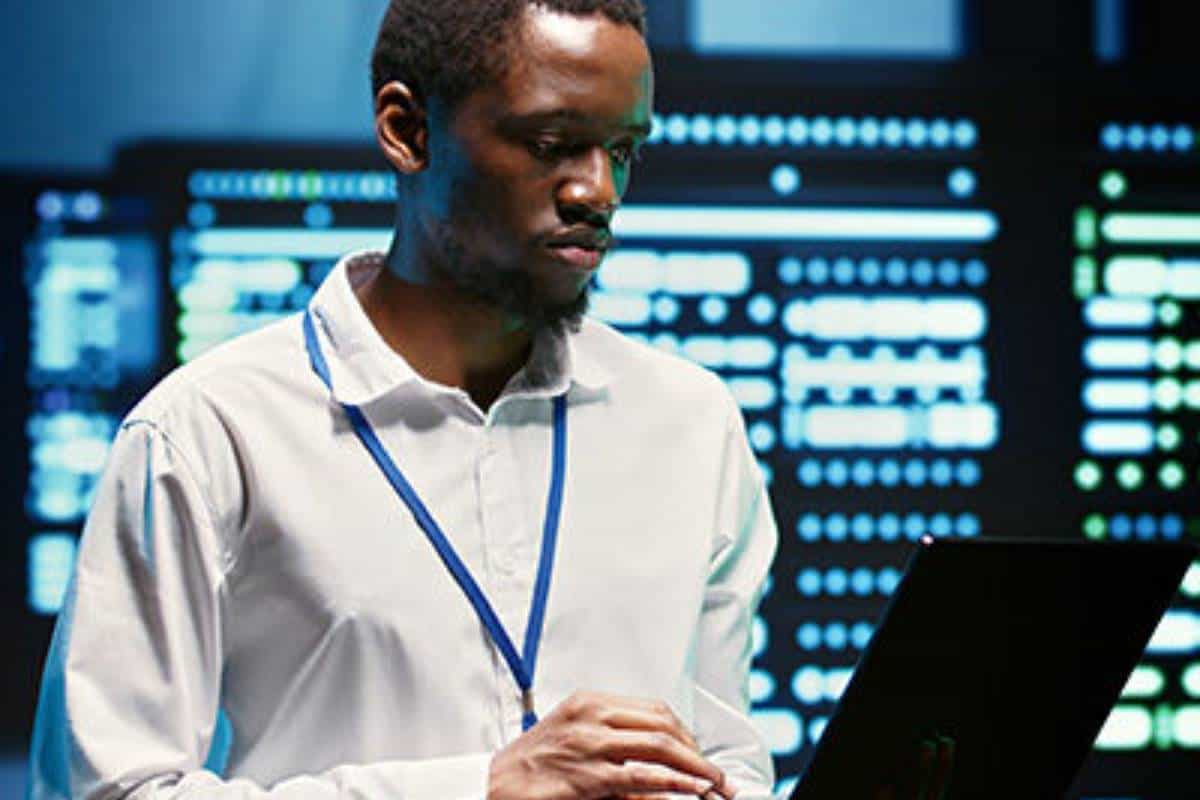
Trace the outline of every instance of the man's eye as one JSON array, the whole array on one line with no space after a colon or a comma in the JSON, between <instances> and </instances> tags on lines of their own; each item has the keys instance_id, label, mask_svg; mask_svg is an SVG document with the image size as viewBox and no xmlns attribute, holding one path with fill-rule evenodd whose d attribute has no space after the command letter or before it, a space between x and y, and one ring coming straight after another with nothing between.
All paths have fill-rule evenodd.
<instances>
[{"instance_id":1,"label":"man's eye","mask_svg":"<svg viewBox=\"0 0 1200 800\"><path fill-rule=\"evenodd\" d=\"M528 148L535 157L541 159L551 159L560 156L563 152L564 145L562 141L557 139L541 138L532 140L528 143Z\"/></svg>"}]
</instances>

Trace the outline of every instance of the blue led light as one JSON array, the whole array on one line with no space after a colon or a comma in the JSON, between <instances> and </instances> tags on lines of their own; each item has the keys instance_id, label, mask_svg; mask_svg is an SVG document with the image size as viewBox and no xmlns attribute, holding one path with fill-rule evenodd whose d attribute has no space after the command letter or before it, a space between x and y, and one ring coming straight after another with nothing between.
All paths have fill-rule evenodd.
<instances>
[{"instance_id":1,"label":"blue led light","mask_svg":"<svg viewBox=\"0 0 1200 800\"><path fill-rule=\"evenodd\" d=\"M936 537L942 537L949 536L953 531L953 524L949 515L942 513L934 515L929 521L928 530L930 534Z\"/></svg>"},{"instance_id":2,"label":"blue led light","mask_svg":"<svg viewBox=\"0 0 1200 800\"><path fill-rule=\"evenodd\" d=\"M1171 145L1171 135L1166 126L1159 124L1155 124L1150 130L1148 137L1151 148L1156 151L1161 152L1166 150Z\"/></svg>"},{"instance_id":3,"label":"blue led light","mask_svg":"<svg viewBox=\"0 0 1200 800\"><path fill-rule=\"evenodd\" d=\"M879 283L883 275L883 270L882 266L878 260L874 258L867 258L862 261L859 266L859 279L864 285L873 286Z\"/></svg>"},{"instance_id":4,"label":"blue led light","mask_svg":"<svg viewBox=\"0 0 1200 800\"><path fill-rule=\"evenodd\" d=\"M924 462L918 459L912 459L904 466L904 479L907 484L913 488L924 486L928 477L928 471Z\"/></svg>"},{"instance_id":5,"label":"blue led light","mask_svg":"<svg viewBox=\"0 0 1200 800\"><path fill-rule=\"evenodd\" d=\"M854 462L851 469L851 480L856 486L863 487L870 486L874 481L875 475L875 471L873 463L865 459Z\"/></svg>"},{"instance_id":6,"label":"blue led light","mask_svg":"<svg viewBox=\"0 0 1200 800\"><path fill-rule=\"evenodd\" d=\"M891 459L887 459L880 463L878 471L878 477L880 484L889 487L894 487L898 485L902 477L902 470L898 462Z\"/></svg>"},{"instance_id":7,"label":"blue led light","mask_svg":"<svg viewBox=\"0 0 1200 800\"><path fill-rule=\"evenodd\" d=\"M858 541L863 542L868 541L874 536L875 520L870 514L860 513L855 515L851 521L851 532L853 537Z\"/></svg>"},{"instance_id":8,"label":"blue led light","mask_svg":"<svg viewBox=\"0 0 1200 800\"><path fill-rule=\"evenodd\" d=\"M894 286L900 286L907 282L908 278L908 268L906 264L902 259L896 258L888 259L885 269L887 282Z\"/></svg>"},{"instance_id":9,"label":"blue led light","mask_svg":"<svg viewBox=\"0 0 1200 800\"><path fill-rule=\"evenodd\" d=\"M893 568L888 567L880 570L877 576L877 589L881 594L890 595L898 585L902 577L900 572Z\"/></svg>"},{"instance_id":10,"label":"blue led light","mask_svg":"<svg viewBox=\"0 0 1200 800\"><path fill-rule=\"evenodd\" d=\"M711 325L718 325L725 321L729 311L728 304L723 298L711 296L701 301L698 309L701 317L704 321Z\"/></svg>"},{"instance_id":11,"label":"blue led light","mask_svg":"<svg viewBox=\"0 0 1200 800\"><path fill-rule=\"evenodd\" d=\"M964 167L958 167L951 172L947 180L948 189L953 196L962 199L973 195L977 186L977 180L973 171Z\"/></svg>"},{"instance_id":12,"label":"blue led light","mask_svg":"<svg viewBox=\"0 0 1200 800\"><path fill-rule=\"evenodd\" d=\"M748 433L748 437L752 446L756 452L760 453L769 451L775 446L776 440L776 435L774 427L768 423L763 421L759 421L749 427Z\"/></svg>"},{"instance_id":13,"label":"blue led light","mask_svg":"<svg viewBox=\"0 0 1200 800\"><path fill-rule=\"evenodd\" d=\"M854 624L850 631L850 637L852 645L858 649L865 649L868 645L873 634L873 628L869 623L862 622Z\"/></svg>"},{"instance_id":14,"label":"blue led light","mask_svg":"<svg viewBox=\"0 0 1200 800\"><path fill-rule=\"evenodd\" d=\"M862 120L859 129L859 139L865 147L872 148L876 147L880 142L882 134L881 127L877 119L868 117Z\"/></svg>"},{"instance_id":15,"label":"blue led light","mask_svg":"<svg viewBox=\"0 0 1200 800\"><path fill-rule=\"evenodd\" d=\"M666 119L665 126L665 136L666 140L673 144L682 144L687 141L690 131L690 127L686 116L679 114L672 114Z\"/></svg>"},{"instance_id":16,"label":"blue led light","mask_svg":"<svg viewBox=\"0 0 1200 800\"><path fill-rule=\"evenodd\" d=\"M839 145L843 147L850 147L854 146L858 138L858 126L855 120L849 117L840 117L835 124L835 137Z\"/></svg>"},{"instance_id":17,"label":"blue led light","mask_svg":"<svg viewBox=\"0 0 1200 800\"><path fill-rule=\"evenodd\" d=\"M774 146L778 146L782 144L786 138L787 134L787 127L783 118L777 115L773 115L766 118L763 123L763 129L762 133L764 141L769 145Z\"/></svg>"},{"instance_id":18,"label":"blue led light","mask_svg":"<svg viewBox=\"0 0 1200 800\"><path fill-rule=\"evenodd\" d=\"M1137 538L1143 540L1151 540L1156 536L1158 527L1156 518L1149 514L1143 513L1136 518L1134 522L1134 530Z\"/></svg>"},{"instance_id":19,"label":"blue led light","mask_svg":"<svg viewBox=\"0 0 1200 800\"><path fill-rule=\"evenodd\" d=\"M800 171L795 167L789 164L780 164L773 169L770 176L770 183L774 191L781 196L788 196L793 194L801 188L802 178Z\"/></svg>"},{"instance_id":20,"label":"blue led light","mask_svg":"<svg viewBox=\"0 0 1200 800\"><path fill-rule=\"evenodd\" d=\"M191 226L195 228L205 228L210 227L216 222L216 212L214 207L210 203L203 201L197 201L190 205L188 211L188 221Z\"/></svg>"},{"instance_id":21,"label":"blue led light","mask_svg":"<svg viewBox=\"0 0 1200 800\"><path fill-rule=\"evenodd\" d=\"M945 460L940 459L933 462L930 469L930 479L933 484L940 487L945 487L950 485L953 481L953 468L949 462Z\"/></svg>"},{"instance_id":22,"label":"blue led light","mask_svg":"<svg viewBox=\"0 0 1200 800\"><path fill-rule=\"evenodd\" d=\"M981 261L977 259L973 259L964 264L963 274L966 281L970 285L976 287L983 285L987 281L988 273L986 265Z\"/></svg>"},{"instance_id":23,"label":"blue led light","mask_svg":"<svg viewBox=\"0 0 1200 800\"><path fill-rule=\"evenodd\" d=\"M961 275L960 267L956 261L949 259L944 259L937 266L937 281L944 286L949 287L955 286L959 283Z\"/></svg>"},{"instance_id":24,"label":"blue led light","mask_svg":"<svg viewBox=\"0 0 1200 800\"><path fill-rule=\"evenodd\" d=\"M848 285L854 282L856 275L856 264L849 258L845 257L841 257L834 262L832 270L834 281L840 285Z\"/></svg>"},{"instance_id":25,"label":"blue led light","mask_svg":"<svg viewBox=\"0 0 1200 800\"><path fill-rule=\"evenodd\" d=\"M718 117L715 123L715 136L717 141L722 145L731 145L735 143L739 134L737 121L730 115L726 114Z\"/></svg>"},{"instance_id":26,"label":"blue led light","mask_svg":"<svg viewBox=\"0 0 1200 800\"><path fill-rule=\"evenodd\" d=\"M918 539L926 533L926 526L924 517L918 513L914 512L907 515L904 519L904 533L907 538L914 541Z\"/></svg>"},{"instance_id":27,"label":"blue led light","mask_svg":"<svg viewBox=\"0 0 1200 800\"><path fill-rule=\"evenodd\" d=\"M1176 540L1180 538L1184 531L1184 523L1182 517L1176 514L1167 514L1162 518L1161 525L1161 533L1164 538L1170 540Z\"/></svg>"},{"instance_id":28,"label":"blue led light","mask_svg":"<svg viewBox=\"0 0 1200 800\"><path fill-rule=\"evenodd\" d=\"M824 582L824 588L826 593L835 597L844 595L848 589L849 583L849 578L845 570L838 568L833 568L826 571Z\"/></svg>"},{"instance_id":29,"label":"blue led light","mask_svg":"<svg viewBox=\"0 0 1200 800\"><path fill-rule=\"evenodd\" d=\"M829 279L830 269L828 262L821 258L814 258L809 261L806 267L806 273L809 282L817 285L825 283Z\"/></svg>"},{"instance_id":30,"label":"blue led light","mask_svg":"<svg viewBox=\"0 0 1200 800\"><path fill-rule=\"evenodd\" d=\"M808 596L816 596L820 594L822 589L822 576L819 570L811 568L807 568L800 571L797 577L797 590L802 594Z\"/></svg>"},{"instance_id":31,"label":"blue led light","mask_svg":"<svg viewBox=\"0 0 1200 800\"><path fill-rule=\"evenodd\" d=\"M754 323L758 325L767 325L774 321L777 313L777 305L774 299L768 294L760 293L751 298L746 307L747 317Z\"/></svg>"},{"instance_id":32,"label":"blue led light","mask_svg":"<svg viewBox=\"0 0 1200 800\"><path fill-rule=\"evenodd\" d=\"M797 521L797 532L799 537L805 541L812 542L819 540L821 536L822 528L822 522L819 516L812 514L805 514Z\"/></svg>"},{"instance_id":33,"label":"blue led light","mask_svg":"<svg viewBox=\"0 0 1200 800\"><path fill-rule=\"evenodd\" d=\"M881 131L884 143L890 148L897 148L903 144L905 136L905 126L903 122L896 118L889 118L884 121Z\"/></svg>"},{"instance_id":34,"label":"blue led light","mask_svg":"<svg viewBox=\"0 0 1200 800\"><path fill-rule=\"evenodd\" d=\"M953 129L947 120L939 118L933 121L929 129L929 138L934 147L939 149L943 149L949 146L953 138Z\"/></svg>"},{"instance_id":35,"label":"blue led light","mask_svg":"<svg viewBox=\"0 0 1200 800\"><path fill-rule=\"evenodd\" d=\"M830 460L825 467L825 475L826 481L829 485L839 487L843 486L847 483L849 475L849 471L845 462L840 460Z\"/></svg>"},{"instance_id":36,"label":"blue led light","mask_svg":"<svg viewBox=\"0 0 1200 800\"><path fill-rule=\"evenodd\" d=\"M974 147L978 139L978 130L974 123L969 120L960 120L954 124L953 131L953 137L956 145L960 148L965 149L969 149Z\"/></svg>"},{"instance_id":37,"label":"blue led light","mask_svg":"<svg viewBox=\"0 0 1200 800\"><path fill-rule=\"evenodd\" d=\"M790 118L787 124L787 137L790 144L797 147L802 147L808 143L810 132L810 127L806 118L798 116Z\"/></svg>"},{"instance_id":38,"label":"blue led light","mask_svg":"<svg viewBox=\"0 0 1200 800\"><path fill-rule=\"evenodd\" d=\"M825 147L832 143L835 135L834 126L831 120L827 117L817 117L813 122L810 133L813 143L820 147Z\"/></svg>"},{"instance_id":39,"label":"blue led light","mask_svg":"<svg viewBox=\"0 0 1200 800\"><path fill-rule=\"evenodd\" d=\"M802 462L799 466L797 472L798 479L802 485L809 487L819 486L823 478L823 471L819 462L811 459Z\"/></svg>"},{"instance_id":40,"label":"blue led light","mask_svg":"<svg viewBox=\"0 0 1200 800\"><path fill-rule=\"evenodd\" d=\"M1112 517L1109 522L1109 533L1114 539L1123 540L1129 539L1132 535L1133 527L1132 521L1127 515L1121 514L1117 514Z\"/></svg>"},{"instance_id":41,"label":"blue led light","mask_svg":"<svg viewBox=\"0 0 1200 800\"><path fill-rule=\"evenodd\" d=\"M825 700L825 677L823 672L820 668L812 666L806 666L799 669L794 673L792 681L792 693L802 703L810 705L816 704Z\"/></svg>"},{"instance_id":42,"label":"blue led light","mask_svg":"<svg viewBox=\"0 0 1200 800\"><path fill-rule=\"evenodd\" d=\"M1195 136L1193 131L1188 125L1177 125L1172 134L1172 144L1177 151L1186 152L1192 150L1195 144Z\"/></svg>"},{"instance_id":43,"label":"blue led light","mask_svg":"<svg viewBox=\"0 0 1200 800\"><path fill-rule=\"evenodd\" d=\"M960 485L969 487L977 485L981 478L981 473L980 468L977 462L970 460L964 460L958 463L956 470L957 479Z\"/></svg>"},{"instance_id":44,"label":"blue led light","mask_svg":"<svg viewBox=\"0 0 1200 800\"><path fill-rule=\"evenodd\" d=\"M847 537L849 530L849 523L845 516L841 514L830 514L825 521L825 533L827 538L832 541L844 541Z\"/></svg>"},{"instance_id":45,"label":"blue led light","mask_svg":"<svg viewBox=\"0 0 1200 800\"><path fill-rule=\"evenodd\" d=\"M821 646L822 638L822 627L814 623L805 623L798 627L796 633L796 640L798 645L805 650L813 650L817 649Z\"/></svg>"},{"instance_id":46,"label":"blue led light","mask_svg":"<svg viewBox=\"0 0 1200 800\"><path fill-rule=\"evenodd\" d=\"M832 622L825 625L824 636L824 642L827 647L832 650L842 650L847 646L849 638L849 632L846 625L840 622Z\"/></svg>"},{"instance_id":47,"label":"blue led light","mask_svg":"<svg viewBox=\"0 0 1200 800\"><path fill-rule=\"evenodd\" d=\"M654 299L652 305L652 309L655 319L662 324L669 325L674 323L678 318L681 312L681 307L679 301L674 297L670 295L661 295Z\"/></svg>"},{"instance_id":48,"label":"blue led light","mask_svg":"<svg viewBox=\"0 0 1200 800\"><path fill-rule=\"evenodd\" d=\"M787 257L780 261L777 268L778 276L781 282L788 285L793 285L800 282L803 277L803 267L800 261L793 257Z\"/></svg>"},{"instance_id":49,"label":"blue led light","mask_svg":"<svg viewBox=\"0 0 1200 800\"><path fill-rule=\"evenodd\" d=\"M911 267L911 278L914 283L920 286L928 286L933 283L934 275L934 269L930 260L922 258L914 262Z\"/></svg>"},{"instance_id":50,"label":"blue led light","mask_svg":"<svg viewBox=\"0 0 1200 800\"><path fill-rule=\"evenodd\" d=\"M929 132L928 126L922 119L910 119L905 127L905 135L909 146L913 148L920 148L924 146L928 140Z\"/></svg>"},{"instance_id":51,"label":"blue led light","mask_svg":"<svg viewBox=\"0 0 1200 800\"><path fill-rule=\"evenodd\" d=\"M712 140L715 132L714 127L714 122L710 116L702 114L697 114L692 118L691 125L691 137L694 143L701 145L708 145Z\"/></svg>"},{"instance_id":52,"label":"blue led light","mask_svg":"<svg viewBox=\"0 0 1200 800\"><path fill-rule=\"evenodd\" d=\"M902 523L898 515L889 513L880 516L877 527L878 533L881 540L890 542L896 540L900 537L902 530Z\"/></svg>"},{"instance_id":53,"label":"blue led light","mask_svg":"<svg viewBox=\"0 0 1200 800\"><path fill-rule=\"evenodd\" d=\"M875 579L873 571L868 568L861 567L856 569L851 573L850 580L851 591L858 596L866 596L872 594L875 584Z\"/></svg>"},{"instance_id":54,"label":"blue led light","mask_svg":"<svg viewBox=\"0 0 1200 800\"><path fill-rule=\"evenodd\" d=\"M1124 132L1120 125L1113 123L1108 123L1101 129L1100 139L1101 145L1106 149L1110 151L1115 151L1120 150L1124 143Z\"/></svg>"},{"instance_id":55,"label":"blue led light","mask_svg":"<svg viewBox=\"0 0 1200 800\"><path fill-rule=\"evenodd\" d=\"M74 198L72 204L72 210L75 218L84 222L94 222L99 219L103 211L103 202L99 195L93 191L85 190L78 193Z\"/></svg>"},{"instance_id":56,"label":"blue led light","mask_svg":"<svg viewBox=\"0 0 1200 800\"><path fill-rule=\"evenodd\" d=\"M650 144L658 144L662 140L664 128L664 122L662 116L656 113L652 115L651 126L651 131L646 141Z\"/></svg>"},{"instance_id":57,"label":"blue led light","mask_svg":"<svg viewBox=\"0 0 1200 800\"><path fill-rule=\"evenodd\" d=\"M1139 124L1131 124L1126 131L1126 139L1127 145L1131 150L1138 151L1144 149L1147 144L1148 135L1144 127Z\"/></svg>"},{"instance_id":58,"label":"blue led light","mask_svg":"<svg viewBox=\"0 0 1200 800\"><path fill-rule=\"evenodd\" d=\"M744 115L739 122L739 134L743 144L750 146L757 145L762 137L762 125L757 116L749 115Z\"/></svg>"},{"instance_id":59,"label":"blue led light","mask_svg":"<svg viewBox=\"0 0 1200 800\"><path fill-rule=\"evenodd\" d=\"M311 203L305 208L304 215L304 221L307 226L311 228L328 228L333 224L334 218L333 211L326 203Z\"/></svg>"},{"instance_id":60,"label":"blue led light","mask_svg":"<svg viewBox=\"0 0 1200 800\"><path fill-rule=\"evenodd\" d=\"M35 208L38 215L43 221L55 221L62 218L66 209L64 198L61 193L54 191L45 191L39 195L35 203Z\"/></svg>"}]
</instances>

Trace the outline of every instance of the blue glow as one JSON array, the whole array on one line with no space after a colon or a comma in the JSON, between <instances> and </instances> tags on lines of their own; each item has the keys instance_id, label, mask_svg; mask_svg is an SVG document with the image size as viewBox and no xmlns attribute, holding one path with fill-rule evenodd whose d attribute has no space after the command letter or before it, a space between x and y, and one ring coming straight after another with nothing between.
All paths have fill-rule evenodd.
<instances>
[{"instance_id":1,"label":"blue glow","mask_svg":"<svg viewBox=\"0 0 1200 800\"><path fill-rule=\"evenodd\" d=\"M717 118L715 125L715 137L719 144L726 146L732 145L736 142L738 135L738 126L736 121L731 115L722 115Z\"/></svg>"},{"instance_id":2,"label":"blue glow","mask_svg":"<svg viewBox=\"0 0 1200 800\"><path fill-rule=\"evenodd\" d=\"M751 712L751 720L774 756L785 756L797 752L803 743L803 723L799 715L793 711L784 709L756 709Z\"/></svg>"},{"instance_id":3,"label":"blue glow","mask_svg":"<svg viewBox=\"0 0 1200 800\"><path fill-rule=\"evenodd\" d=\"M687 141L689 133L689 126L687 118L681 114L672 114L666 119L665 128L665 137L667 141L673 144L681 144Z\"/></svg>"},{"instance_id":4,"label":"blue glow","mask_svg":"<svg viewBox=\"0 0 1200 800\"><path fill-rule=\"evenodd\" d=\"M833 277L835 282L843 286L848 285L854 282L856 275L856 270L855 263L847 257L843 257L836 260L833 266Z\"/></svg>"},{"instance_id":5,"label":"blue glow","mask_svg":"<svg viewBox=\"0 0 1200 800\"><path fill-rule=\"evenodd\" d=\"M822 628L818 625L814 623L805 623L797 628L796 636L796 640L799 647L805 650L813 650L818 649L821 645L823 635Z\"/></svg>"},{"instance_id":6,"label":"blue glow","mask_svg":"<svg viewBox=\"0 0 1200 800\"><path fill-rule=\"evenodd\" d=\"M800 171L794 166L787 164L783 164L774 168L771 174L770 181L772 187L779 196L790 196L800 189L802 182Z\"/></svg>"},{"instance_id":7,"label":"blue glow","mask_svg":"<svg viewBox=\"0 0 1200 800\"><path fill-rule=\"evenodd\" d=\"M1152 149L1159 152L1165 151L1169 147L1171 139L1171 135L1165 125L1157 124L1151 128L1149 135L1149 141Z\"/></svg>"},{"instance_id":8,"label":"blue glow","mask_svg":"<svg viewBox=\"0 0 1200 800\"><path fill-rule=\"evenodd\" d=\"M840 117L835 124L835 137L839 145L843 147L851 147L855 145L858 137L858 125L854 119L847 117Z\"/></svg>"},{"instance_id":9,"label":"blue glow","mask_svg":"<svg viewBox=\"0 0 1200 800\"><path fill-rule=\"evenodd\" d=\"M51 222L59 220L65 213L65 203L61 193L54 191L46 191L41 193L35 202L35 208L38 215L43 221Z\"/></svg>"},{"instance_id":10,"label":"blue glow","mask_svg":"<svg viewBox=\"0 0 1200 800\"><path fill-rule=\"evenodd\" d=\"M885 144L890 148L896 148L903 144L905 136L905 127L903 122L896 118L887 118L882 125L882 137Z\"/></svg>"},{"instance_id":11,"label":"blue glow","mask_svg":"<svg viewBox=\"0 0 1200 800\"><path fill-rule=\"evenodd\" d=\"M1172 609L1166 612L1152 636L1147 649L1148 653L1158 655L1200 653L1200 614L1181 609L1177 610Z\"/></svg>"},{"instance_id":12,"label":"blue glow","mask_svg":"<svg viewBox=\"0 0 1200 800\"><path fill-rule=\"evenodd\" d=\"M907 140L909 146L916 149L921 148L926 144L929 136L929 131L928 127L924 121L919 119L910 119L905 128L905 133Z\"/></svg>"},{"instance_id":13,"label":"blue glow","mask_svg":"<svg viewBox=\"0 0 1200 800\"><path fill-rule=\"evenodd\" d=\"M829 341L858 341L866 339L909 341L925 339L950 342L968 342L981 338L988 329L987 309L977 298L945 296L926 299L900 296L871 297L852 295L818 295L809 300L795 299L782 310L782 323L790 335ZM810 262L807 271L811 280L818 263Z\"/></svg>"},{"instance_id":14,"label":"blue glow","mask_svg":"<svg viewBox=\"0 0 1200 800\"><path fill-rule=\"evenodd\" d=\"M977 184L977 180L973 171L969 169L960 167L952 171L949 176L947 182L948 188L951 194L958 198L966 198L972 196L975 192Z\"/></svg>"},{"instance_id":15,"label":"blue glow","mask_svg":"<svg viewBox=\"0 0 1200 800\"><path fill-rule=\"evenodd\" d=\"M938 263L937 270L937 279L943 286L952 287L960 282L961 271L957 262L950 259L946 259Z\"/></svg>"},{"instance_id":16,"label":"blue glow","mask_svg":"<svg viewBox=\"0 0 1200 800\"><path fill-rule=\"evenodd\" d=\"M1095 370L1145 370L1151 368L1153 361L1153 348L1150 339L1126 337L1095 337L1086 341L1084 347L1084 360L1088 367Z\"/></svg>"},{"instance_id":17,"label":"blue glow","mask_svg":"<svg viewBox=\"0 0 1200 800\"><path fill-rule=\"evenodd\" d=\"M758 144L762 137L762 124L756 116L750 115L744 115L739 122L739 132L742 143L748 146L754 146Z\"/></svg>"},{"instance_id":18,"label":"blue glow","mask_svg":"<svg viewBox=\"0 0 1200 800\"><path fill-rule=\"evenodd\" d=\"M807 119L797 116L792 118L788 121L787 128L787 137L790 144L797 147L801 147L807 144L809 136L809 125Z\"/></svg>"},{"instance_id":19,"label":"blue glow","mask_svg":"<svg viewBox=\"0 0 1200 800\"><path fill-rule=\"evenodd\" d=\"M711 325L718 325L724 322L728 315L729 310L728 303L721 298L717 297L707 297L699 304L699 314L704 321Z\"/></svg>"},{"instance_id":20,"label":"blue glow","mask_svg":"<svg viewBox=\"0 0 1200 800\"><path fill-rule=\"evenodd\" d=\"M1082 438L1084 450L1089 453L1097 455L1131 455L1146 454L1152 452L1154 445L1154 432L1150 423L1138 421L1090 421L1083 427Z\"/></svg>"},{"instance_id":21,"label":"blue glow","mask_svg":"<svg viewBox=\"0 0 1200 800\"><path fill-rule=\"evenodd\" d=\"M1117 151L1121 149L1124 143L1124 132L1122 127L1115 123L1110 123L1103 126L1100 136L1101 145L1107 150L1112 151Z\"/></svg>"},{"instance_id":22,"label":"blue glow","mask_svg":"<svg viewBox=\"0 0 1200 800\"><path fill-rule=\"evenodd\" d=\"M36 614L51 615L59 612L74 568L77 546L75 536L64 533L40 533L31 538L28 547L28 601L30 609Z\"/></svg>"},{"instance_id":23,"label":"blue glow","mask_svg":"<svg viewBox=\"0 0 1200 800\"><path fill-rule=\"evenodd\" d=\"M1192 129L1186 125L1178 125L1175 129L1172 135L1172 141L1175 149L1181 152L1188 152L1192 150L1195 145L1195 135Z\"/></svg>"},{"instance_id":24,"label":"blue glow","mask_svg":"<svg viewBox=\"0 0 1200 800\"><path fill-rule=\"evenodd\" d=\"M1153 304L1150 300L1128 299L1121 299L1109 297L1099 297L1087 301L1084 307L1084 318L1090 326L1098 328L1149 328L1155 324L1156 312Z\"/></svg>"},{"instance_id":25,"label":"blue glow","mask_svg":"<svg viewBox=\"0 0 1200 800\"><path fill-rule=\"evenodd\" d=\"M942 149L947 148L953 142L953 129L947 120L938 118L934 120L930 126L929 131L929 139L935 148Z\"/></svg>"},{"instance_id":26,"label":"blue glow","mask_svg":"<svg viewBox=\"0 0 1200 800\"><path fill-rule=\"evenodd\" d=\"M780 260L777 270L778 276L781 282L788 285L793 285L799 283L803 277L803 267L801 263L798 259L791 257Z\"/></svg>"},{"instance_id":27,"label":"blue glow","mask_svg":"<svg viewBox=\"0 0 1200 800\"><path fill-rule=\"evenodd\" d=\"M960 148L967 149L973 148L978 140L978 130L975 124L969 120L959 120L954 124L953 131L953 137L955 142Z\"/></svg>"},{"instance_id":28,"label":"blue glow","mask_svg":"<svg viewBox=\"0 0 1200 800\"><path fill-rule=\"evenodd\" d=\"M1119 380L1105 379L1093 379L1084 384L1083 400L1086 407L1093 411L1145 411L1150 409L1154 403L1150 381L1126 379Z\"/></svg>"},{"instance_id":29,"label":"blue glow","mask_svg":"<svg viewBox=\"0 0 1200 800\"><path fill-rule=\"evenodd\" d=\"M928 259L919 259L912 264L910 273L912 281L919 286L925 287L930 285L933 281L934 276L934 272L932 264Z\"/></svg>"},{"instance_id":30,"label":"blue glow","mask_svg":"<svg viewBox=\"0 0 1200 800\"><path fill-rule=\"evenodd\" d=\"M1138 151L1143 150L1147 143L1147 134L1145 128L1139 124L1133 124L1128 127L1126 133L1126 142L1130 150Z\"/></svg>"},{"instance_id":31,"label":"blue glow","mask_svg":"<svg viewBox=\"0 0 1200 800\"><path fill-rule=\"evenodd\" d=\"M881 127L878 120L874 118L868 117L861 121L859 129L859 138L865 148L875 148L880 142L882 134Z\"/></svg>"},{"instance_id":32,"label":"blue glow","mask_svg":"<svg viewBox=\"0 0 1200 800\"><path fill-rule=\"evenodd\" d=\"M819 147L825 147L832 143L834 138L834 127L832 121L827 117L818 117L813 121L810 133L812 141Z\"/></svg>"},{"instance_id":33,"label":"blue glow","mask_svg":"<svg viewBox=\"0 0 1200 800\"><path fill-rule=\"evenodd\" d=\"M777 115L773 115L766 118L763 123L763 138L766 143L772 146L779 146L785 141L787 134L787 129L786 124L782 117Z\"/></svg>"},{"instance_id":34,"label":"blue glow","mask_svg":"<svg viewBox=\"0 0 1200 800\"><path fill-rule=\"evenodd\" d=\"M305 208L304 215L304 221L307 226L311 228L328 228L333 224L334 218L332 209L326 203L312 203Z\"/></svg>"},{"instance_id":35,"label":"blue glow","mask_svg":"<svg viewBox=\"0 0 1200 800\"><path fill-rule=\"evenodd\" d=\"M827 261L821 258L814 258L808 262L806 272L809 282L815 284L823 284L830 278L830 267Z\"/></svg>"},{"instance_id":36,"label":"blue glow","mask_svg":"<svg viewBox=\"0 0 1200 800\"><path fill-rule=\"evenodd\" d=\"M760 293L751 298L746 307L747 316L755 325L767 325L774 321L777 311L777 305L771 296L764 293Z\"/></svg>"},{"instance_id":37,"label":"blue glow","mask_svg":"<svg viewBox=\"0 0 1200 800\"><path fill-rule=\"evenodd\" d=\"M699 145L708 145L712 140L715 133L715 126L711 117L703 114L697 114L692 118L691 127L691 135L693 142Z\"/></svg>"},{"instance_id":38,"label":"blue glow","mask_svg":"<svg viewBox=\"0 0 1200 800\"><path fill-rule=\"evenodd\" d=\"M668 295L663 295L654 299L653 304L653 315L658 322L665 325L673 324L678 318L681 311L681 307L679 301L672 296Z\"/></svg>"},{"instance_id":39,"label":"blue glow","mask_svg":"<svg viewBox=\"0 0 1200 800\"><path fill-rule=\"evenodd\" d=\"M864 285L873 286L879 283L883 275L883 270L882 266L878 260L873 258L867 258L862 261L859 266L859 279Z\"/></svg>"}]
</instances>

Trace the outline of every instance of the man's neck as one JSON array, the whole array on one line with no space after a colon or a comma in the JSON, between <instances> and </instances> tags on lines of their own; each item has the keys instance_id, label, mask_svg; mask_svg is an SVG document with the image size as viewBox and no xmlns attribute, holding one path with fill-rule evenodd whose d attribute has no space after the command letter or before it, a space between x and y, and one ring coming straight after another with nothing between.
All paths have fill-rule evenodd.
<instances>
[{"instance_id":1,"label":"man's neck","mask_svg":"<svg viewBox=\"0 0 1200 800\"><path fill-rule=\"evenodd\" d=\"M532 340L529 330L516 325L500 311L486 306L456 288L406 280L398 274L391 263L385 263L375 275L355 291L367 315L386 343L424 378L448 386L462 388L485 413L513 376L528 361Z\"/></svg>"}]
</instances>

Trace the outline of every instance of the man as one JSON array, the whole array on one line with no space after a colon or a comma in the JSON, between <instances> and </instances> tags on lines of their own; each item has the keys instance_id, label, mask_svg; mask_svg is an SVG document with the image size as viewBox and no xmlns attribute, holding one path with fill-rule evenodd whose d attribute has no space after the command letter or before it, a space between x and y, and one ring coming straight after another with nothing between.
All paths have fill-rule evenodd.
<instances>
[{"instance_id":1,"label":"man","mask_svg":"<svg viewBox=\"0 0 1200 800\"><path fill-rule=\"evenodd\" d=\"M171 374L130 413L118 435L83 536L76 572L47 662L33 752L35 798L535 798L569 800L664 793L727 798L765 795L773 782L770 757L747 715L751 619L777 542L769 504L735 404L715 376L582 319L589 280L612 242L610 226L651 119L652 75L639 0L393 0L383 22L373 64L377 139L399 178L395 236L389 252L351 254L324 282L306 313L227 344ZM234 738L223 778L203 769L219 710L229 718Z\"/></svg>"}]
</instances>

